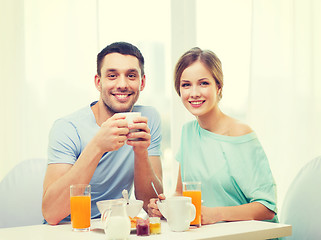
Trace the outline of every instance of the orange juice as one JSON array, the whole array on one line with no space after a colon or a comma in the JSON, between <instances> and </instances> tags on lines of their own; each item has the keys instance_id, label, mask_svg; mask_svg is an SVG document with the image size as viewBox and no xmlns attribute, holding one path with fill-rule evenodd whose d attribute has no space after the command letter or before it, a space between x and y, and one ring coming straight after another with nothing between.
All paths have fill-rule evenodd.
<instances>
[{"instance_id":1,"label":"orange juice","mask_svg":"<svg viewBox=\"0 0 321 240\"><path fill-rule=\"evenodd\" d=\"M194 205L196 209L196 214L195 219L189 224L192 225L200 227L201 225L201 190L184 190L183 192L183 196L190 197L192 198L192 202Z\"/></svg>"},{"instance_id":2,"label":"orange juice","mask_svg":"<svg viewBox=\"0 0 321 240\"><path fill-rule=\"evenodd\" d=\"M89 196L71 196L70 198L71 216L72 228L75 229L86 229L90 228L91 210L91 197Z\"/></svg>"}]
</instances>

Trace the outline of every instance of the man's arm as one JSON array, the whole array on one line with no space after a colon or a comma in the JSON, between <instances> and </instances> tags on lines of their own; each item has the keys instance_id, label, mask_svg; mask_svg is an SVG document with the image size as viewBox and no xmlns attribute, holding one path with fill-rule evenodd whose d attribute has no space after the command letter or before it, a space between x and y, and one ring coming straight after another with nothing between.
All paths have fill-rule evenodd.
<instances>
[{"instance_id":1,"label":"man's arm","mask_svg":"<svg viewBox=\"0 0 321 240\"><path fill-rule=\"evenodd\" d=\"M42 205L42 209L43 215L46 220L49 224L57 224L64 218L70 214L70 191L69 189L70 185L79 183L88 184L92 177L99 161L102 155L98 150L94 150L94 145L89 145L88 145L78 159L74 165L68 164L50 164L47 169L44 181L44 189Z\"/></svg>"},{"instance_id":2,"label":"man's arm","mask_svg":"<svg viewBox=\"0 0 321 240\"><path fill-rule=\"evenodd\" d=\"M102 125L99 131L84 149L77 160L74 165L68 164L51 164L48 166L44 181L42 208L42 212L44 217L49 224L57 224L64 218L70 214L70 196L69 189L70 185L79 183L88 184L90 181L103 154L109 151L115 151L125 144L124 143L127 138L126 135L128 132L127 123L122 116L121 118L115 115L102 124Z\"/></svg>"},{"instance_id":3,"label":"man's arm","mask_svg":"<svg viewBox=\"0 0 321 240\"><path fill-rule=\"evenodd\" d=\"M128 138L139 138L139 141L127 141L127 144L133 146L134 156L135 154L134 173L134 178L135 194L136 198L144 201L144 208L147 212L147 208L150 198L157 197L152 187L151 182L153 182L156 188L159 193L163 193L162 178L162 170L161 161L159 156L148 156L148 148L151 142L151 137L150 130L147 124L147 117L141 117L134 120L135 124L129 126L129 129L139 129L139 132L133 132L127 135Z\"/></svg>"},{"instance_id":4,"label":"man's arm","mask_svg":"<svg viewBox=\"0 0 321 240\"><path fill-rule=\"evenodd\" d=\"M152 187L151 182L153 182L158 193L163 193L162 176L162 170L161 161L159 156L153 156L147 157L147 160L145 160L145 157L141 157L137 156L137 161L135 155L135 171L134 175L135 193L136 198L144 201L144 208L147 212L147 206L151 198L155 198L157 196Z\"/></svg>"}]
</instances>

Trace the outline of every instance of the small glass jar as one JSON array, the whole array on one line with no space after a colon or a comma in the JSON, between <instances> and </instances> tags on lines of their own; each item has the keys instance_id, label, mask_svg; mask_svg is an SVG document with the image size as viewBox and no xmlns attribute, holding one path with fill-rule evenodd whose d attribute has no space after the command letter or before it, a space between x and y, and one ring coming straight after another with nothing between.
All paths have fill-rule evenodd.
<instances>
[{"instance_id":1,"label":"small glass jar","mask_svg":"<svg viewBox=\"0 0 321 240\"><path fill-rule=\"evenodd\" d=\"M136 230L137 236L149 236L150 234L150 229L149 220L147 219L148 220L141 219L137 219L136 226Z\"/></svg>"},{"instance_id":2,"label":"small glass jar","mask_svg":"<svg viewBox=\"0 0 321 240\"><path fill-rule=\"evenodd\" d=\"M161 227L160 218L158 217L151 217L150 219L149 217L150 227L150 234L160 234L161 232Z\"/></svg>"}]
</instances>

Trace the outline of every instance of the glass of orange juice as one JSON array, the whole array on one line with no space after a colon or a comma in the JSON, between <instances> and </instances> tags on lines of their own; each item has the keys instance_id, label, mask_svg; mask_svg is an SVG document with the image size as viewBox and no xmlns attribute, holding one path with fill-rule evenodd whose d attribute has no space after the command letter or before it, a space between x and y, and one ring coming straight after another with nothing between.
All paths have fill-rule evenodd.
<instances>
[{"instance_id":1,"label":"glass of orange juice","mask_svg":"<svg viewBox=\"0 0 321 240\"><path fill-rule=\"evenodd\" d=\"M89 231L90 229L91 215L91 186L86 184L76 184L70 186L70 201L71 215L71 219L72 227L73 231Z\"/></svg>"},{"instance_id":2,"label":"glass of orange juice","mask_svg":"<svg viewBox=\"0 0 321 240\"><path fill-rule=\"evenodd\" d=\"M190 225L200 227L201 225L201 182L183 182L183 196L191 197L192 198L192 202L194 205L196 209L196 214L195 218L190 224Z\"/></svg>"}]
</instances>

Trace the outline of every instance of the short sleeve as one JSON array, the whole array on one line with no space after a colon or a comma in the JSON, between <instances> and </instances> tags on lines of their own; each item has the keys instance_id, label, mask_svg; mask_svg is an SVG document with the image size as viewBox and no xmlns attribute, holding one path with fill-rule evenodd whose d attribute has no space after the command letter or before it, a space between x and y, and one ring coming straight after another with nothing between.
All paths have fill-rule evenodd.
<instances>
[{"instance_id":1,"label":"short sleeve","mask_svg":"<svg viewBox=\"0 0 321 240\"><path fill-rule=\"evenodd\" d=\"M159 156L161 155L161 151L160 149L162 136L161 135L161 122L159 113L154 108L150 107L146 107L148 111L146 112L142 112L142 115L146 116L148 119L148 125L150 129L151 138L151 142L149 147L148 148L148 155L151 156Z\"/></svg>"},{"instance_id":2,"label":"short sleeve","mask_svg":"<svg viewBox=\"0 0 321 240\"><path fill-rule=\"evenodd\" d=\"M80 140L79 136L75 127L72 123L68 121L63 119L58 119L60 120L55 121L51 129L49 134L48 155L48 164L57 163L61 163L74 164L80 154Z\"/></svg>"},{"instance_id":3,"label":"short sleeve","mask_svg":"<svg viewBox=\"0 0 321 240\"><path fill-rule=\"evenodd\" d=\"M276 205L276 185L270 169L269 163L265 153L262 147L257 138L256 138L251 141L241 144L238 152L238 156L233 156L234 161L234 165L232 169L232 176L234 177L235 181L249 203L254 202L258 202L262 204L272 211L277 212Z\"/></svg>"}]
</instances>

